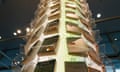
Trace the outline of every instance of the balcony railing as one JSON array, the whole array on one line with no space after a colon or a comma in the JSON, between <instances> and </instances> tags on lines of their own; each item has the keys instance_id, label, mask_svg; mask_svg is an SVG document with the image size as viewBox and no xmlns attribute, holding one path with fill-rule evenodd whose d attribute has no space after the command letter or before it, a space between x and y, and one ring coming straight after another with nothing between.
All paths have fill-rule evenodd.
<instances>
[{"instance_id":1,"label":"balcony railing","mask_svg":"<svg viewBox=\"0 0 120 72\"><path fill-rule=\"evenodd\" d=\"M38 55L41 56L54 55L56 52L56 44L51 44L53 45L45 45L41 46L40 51L39 49Z\"/></svg>"},{"instance_id":2,"label":"balcony railing","mask_svg":"<svg viewBox=\"0 0 120 72\"><path fill-rule=\"evenodd\" d=\"M75 34L81 34L81 31L79 27L73 24L67 24L66 26L67 32L69 32Z\"/></svg>"},{"instance_id":3,"label":"balcony railing","mask_svg":"<svg viewBox=\"0 0 120 72\"><path fill-rule=\"evenodd\" d=\"M70 42L67 43L69 54L77 55L82 56L87 56L87 53L89 50L88 46L87 46L83 40L84 39L77 39L77 40Z\"/></svg>"},{"instance_id":4,"label":"balcony railing","mask_svg":"<svg viewBox=\"0 0 120 72\"><path fill-rule=\"evenodd\" d=\"M45 35L53 34L58 33L58 31L59 27L58 29L59 24L59 20L55 20L53 21L48 23L48 24L44 32Z\"/></svg>"}]
</instances>

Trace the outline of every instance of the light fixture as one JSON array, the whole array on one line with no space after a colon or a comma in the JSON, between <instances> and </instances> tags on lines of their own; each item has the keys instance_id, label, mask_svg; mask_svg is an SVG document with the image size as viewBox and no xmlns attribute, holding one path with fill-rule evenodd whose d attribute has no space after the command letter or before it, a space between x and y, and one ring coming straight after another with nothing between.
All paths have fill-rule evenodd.
<instances>
[{"instance_id":1,"label":"light fixture","mask_svg":"<svg viewBox=\"0 0 120 72\"><path fill-rule=\"evenodd\" d=\"M47 48L46 51L50 51L50 48Z\"/></svg>"},{"instance_id":2,"label":"light fixture","mask_svg":"<svg viewBox=\"0 0 120 72\"><path fill-rule=\"evenodd\" d=\"M26 32L30 32L30 28L28 26L26 29Z\"/></svg>"},{"instance_id":3,"label":"light fixture","mask_svg":"<svg viewBox=\"0 0 120 72\"><path fill-rule=\"evenodd\" d=\"M15 36L18 34L15 32L12 34Z\"/></svg>"},{"instance_id":4,"label":"light fixture","mask_svg":"<svg viewBox=\"0 0 120 72\"><path fill-rule=\"evenodd\" d=\"M97 16L97 18L100 18L102 16L101 13L98 13Z\"/></svg>"},{"instance_id":5,"label":"light fixture","mask_svg":"<svg viewBox=\"0 0 120 72\"><path fill-rule=\"evenodd\" d=\"M18 28L17 33L20 34L21 32L20 28L19 30Z\"/></svg>"},{"instance_id":6,"label":"light fixture","mask_svg":"<svg viewBox=\"0 0 120 72\"><path fill-rule=\"evenodd\" d=\"M115 42L117 39L118 38L114 38Z\"/></svg>"},{"instance_id":7,"label":"light fixture","mask_svg":"<svg viewBox=\"0 0 120 72\"><path fill-rule=\"evenodd\" d=\"M0 36L0 39L2 39L2 36Z\"/></svg>"},{"instance_id":8,"label":"light fixture","mask_svg":"<svg viewBox=\"0 0 120 72\"><path fill-rule=\"evenodd\" d=\"M17 61L17 64L20 64L20 61Z\"/></svg>"}]
</instances>

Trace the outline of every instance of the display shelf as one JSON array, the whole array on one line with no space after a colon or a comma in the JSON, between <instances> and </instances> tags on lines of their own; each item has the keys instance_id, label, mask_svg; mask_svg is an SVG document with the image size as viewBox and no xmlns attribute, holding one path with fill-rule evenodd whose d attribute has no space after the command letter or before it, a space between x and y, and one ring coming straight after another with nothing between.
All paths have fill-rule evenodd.
<instances>
[{"instance_id":1,"label":"display shelf","mask_svg":"<svg viewBox=\"0 0 120 72\"><path fill-rule=\"evenodd\" d=\"M49 15L48 19L55 19L60 17L60 11L56 11L56 12Z\"/></svg>"},{"instance_id":2,"label":"display shelf","mask_svg":"<svg viewBox=\"0 0 120 72\"><path fill-rule=\"evenodd\" d=\"M58 29L59 24L59 20L54 20L56 21L49 22L44 32L45 35L54 34L58 33L58 31L59 27Z\"/></svg>"},{"instance_id":3,"label":"display shelf","mask_svg":"<svg viewBox=\"0 0 120 72\"><path fill-rule=\"evenodd\" d=\"M91 48L89 52L88 53L88 54L92 60L98 64L98 65L102 65L102 62L98 54Z\"/></svg>"},{"instance_id":4,"label":"display shelf","mask_svg":"<svg viewBox=\"0 0 120 72\"><path fill-rule=\"evenodd\" d=\"M60 2L56 2L55 4L51 4L50 7L52 9L61 7L60 6Z\"/></svg>"},{"instance_id":5,"label":"display shelf","mask_svg":"<svg viewBox=\"0 0 120 72\"><path fill-rule=\"evenodd\" d=\"M88 72L87 67L85 63L86 62L65 62L65 72Z\"/></svg>"},{"instance_id":6,"label":"display shelf","mask_svg":"<svg viewBox=\"0 0 120 72\"><path fill-rule=\"evenodd\" d=\"M67 33L66 38L67 38L67 42L70 42L75 40L81 38L81 35L77 35L72 33Z\"/></svg>"},{"instance_id":7,"label":"display shelf","mask_svg":"<svg viewBox=\"0 0 120 72\"><path fill-rule=\"evenodd\" d=\"M77 25L71 24L70 23L66 25L67 32L77 34L81 34L81 30L80 29Z\"/></svg>"},{"instance_id":8,"label":"display shelf","mask_svg":"<svg viewBox=\"0 0 120 72\"><path fill-rule=\"evenodd\" d=\"M39 56L43 56L54 55L56 54L56 50L55 52L56 48L56 44L52 44L50 45L42 45L38 53Z\"/></svg>"},{"instance_id":9,"label":"display shelf","mask_svg":"<svg viewBox=\"0 0 120 72\"><path fill-rule=\"evenodd\" d=\"M57 42L59 38L59 34L57 32L56 34L46 35L44 36L44 40L43 45L49 45Z\"/></svg>"},{"instance_id":10,"label":"display shelf","mask_svg":"<svg viewBox=\"0 0 120 72\"><path fill-rule=\"evenodd\" d=\"M102 72L94 68L88 67L88 72Z\"/></svg>"},{"instance_id":11,"label":"display shelf","mask_svg":"<svg viewBox=\"0 0 120 72\"><path fill-rule=\"evenodd\" d=\"M55 59L53 60L48 60L43 62L39 62L36 67L34 72L54 72L54 69L56 61Z\"/></svg>"},{"instance_id":12,"label":"display shelf","mask_svg":"<svg viewBox=\"0 0 120 72\"><path fill-rule=\"evenodd\" d=\"M83 40L84 39L77 39L77 40L70 42L67 43L68 49L69 54L83 56L87 56L87 51L88 53L89 49L88 47Z\"/></svg>"},{"instance_id":13,"label":"display shelf","mask_svg":"<svg viewBox=\"0 0 120 72\"><path fill-rule=\"evenodd\" d=\"M66 17L74 20L78 20L79 18L75 13L71 13L67 12L66 15Z\"/></svg>"}]
</instances>

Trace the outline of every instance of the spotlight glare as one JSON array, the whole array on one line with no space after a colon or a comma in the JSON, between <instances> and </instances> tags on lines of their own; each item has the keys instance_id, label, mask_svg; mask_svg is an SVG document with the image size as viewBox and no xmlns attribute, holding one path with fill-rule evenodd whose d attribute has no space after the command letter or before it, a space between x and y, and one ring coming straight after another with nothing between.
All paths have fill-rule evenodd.
<instances>
[{"instance_id":1,"label":"spotlight glare","mask_svg":"<svg viewBox=\"0 0 120 72\"><path fill-rule=\"evenodd\" d=\"M30 28L28 26L26 29L26 32L30 32Z\"/></svg>"},{"instance_id":2,"label":"spotlight glare","mask_svg":"<svg viewBox=\"0 0 120 72\"><path fill-rule=\"evenodd\" d=\"M98 13L97 16L97 18L100 18L101 17L101 13Z\"/></svg>"},{"instance_id":3,"label":"spotlight glare","mask_svg":"<svg viewBox=\"0 0 120 72\"><path fill-rule=\"evenodd\" d=\"M18 34L15 32L12 34L15 36Z\"/></svg>"},{"instance_id":4,"label":"spotlight glare","mask_svg":"<svg viewBox=\"0 0 120 72\"><path fill-rule=\"evenodd\" d=\"M116 41L117 39L118 38L113 39Z\"/></svg>"},{"instance_id":5,"label":"spotlight glare","mask_svg":"<svg viewBox=\"0 0 120 72\"><path fill-rule=\"evenodd\" d=\"M18 29L17 32L19 35L21 32L21 30Z\"/></svg>"},{"instance_id":6,"label":"spotlight glare","mask_svg":"<svg viewBox=\"0 0 120 72\"><path fill-rule=\"evenodd\" d=\"M0 39L2 39L2 36L0 36Z\"/></svg>"}]
</instances>

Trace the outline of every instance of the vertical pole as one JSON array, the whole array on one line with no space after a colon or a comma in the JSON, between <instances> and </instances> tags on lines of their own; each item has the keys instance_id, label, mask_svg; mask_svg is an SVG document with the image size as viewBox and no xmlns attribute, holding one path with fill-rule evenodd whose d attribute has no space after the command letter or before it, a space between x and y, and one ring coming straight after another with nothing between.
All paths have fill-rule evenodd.
<instances>
[{"instance_id":1,"label":"vertical pole","mask_svg":"<svg viewBox=\"0 0 120 72\"><path fill-rule=\"evenodd\" d=\"M58 48L56 56L56 64L55 67L56 65L55 70L54 72L65 72L64 62L65 60L65 56L67 53L66 39L66 35L64 34L66 34L65 21L65 0L60 0L60 9L61 13L60 14L60 18L59 31L59 35L60 35L59 39Z\"/></svg>"}]
</instances>

